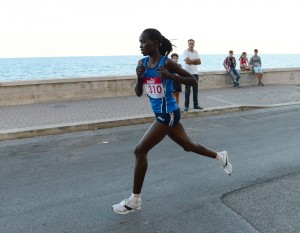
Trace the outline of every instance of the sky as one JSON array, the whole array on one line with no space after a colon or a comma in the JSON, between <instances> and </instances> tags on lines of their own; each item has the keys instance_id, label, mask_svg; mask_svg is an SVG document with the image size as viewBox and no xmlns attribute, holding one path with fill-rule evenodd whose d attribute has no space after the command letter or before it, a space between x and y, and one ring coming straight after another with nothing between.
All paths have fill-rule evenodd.
<instances>
[{"instance_id":1,"label":"sky","mask_svg":"<svg viewBox=\"0 0 300 233\"><path fill-rule=\"evenodd\" d=\"M193 38L196 42L195 48L201 54L227 54L229 50L233 50L236 55L244 51L253 55L253 49L257 48L261 54L300 54L300 32L299 28L300 16L300 0L251 0L247 1L235 0L154 0L150 1L134 0L0 0L0 58L23 57L49 57L72 56L107 56L140 55L139 38L142 31L147 28L156 28L176 46L174 52L181 54L187 47L187 40Z\"/></svg>"}]
</instances>

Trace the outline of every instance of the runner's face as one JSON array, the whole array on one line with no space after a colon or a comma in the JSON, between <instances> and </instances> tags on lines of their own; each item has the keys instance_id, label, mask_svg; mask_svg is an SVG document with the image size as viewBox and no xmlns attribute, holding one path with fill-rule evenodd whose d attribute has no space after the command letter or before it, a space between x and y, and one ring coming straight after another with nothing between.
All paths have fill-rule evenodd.
<instances>
[{"instance_id":1,"label":"runner's face","mask_svg":"<svg viewBox=\"0 0 300 233\"><path fill-rule=\"evenodd\" d=\"M140 43L140 48L141 52L144 56L152 54L152 53L156 48L157 50L157 42L150 40L147 34L143 33L142 33L139 39Z\"/></svg>"}]
</instances>

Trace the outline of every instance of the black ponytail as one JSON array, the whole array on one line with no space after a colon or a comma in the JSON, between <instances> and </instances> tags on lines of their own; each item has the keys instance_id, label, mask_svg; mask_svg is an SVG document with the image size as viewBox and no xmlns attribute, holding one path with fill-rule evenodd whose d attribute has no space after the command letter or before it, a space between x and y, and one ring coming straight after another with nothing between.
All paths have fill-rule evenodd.
<instances>
[{"instance_id":1,"label":"black ponytail","mask_svg":"<svg viewBox=\"0 0 300 233\"><path fill-rule=\"evenodd\" d=\"M160 45L159 50L160 54L164 56L168 56L171 52L173 50L173 46L174 46L168 39L163 36L162 37L162 43Z\"/></svg>"}]
</instances>

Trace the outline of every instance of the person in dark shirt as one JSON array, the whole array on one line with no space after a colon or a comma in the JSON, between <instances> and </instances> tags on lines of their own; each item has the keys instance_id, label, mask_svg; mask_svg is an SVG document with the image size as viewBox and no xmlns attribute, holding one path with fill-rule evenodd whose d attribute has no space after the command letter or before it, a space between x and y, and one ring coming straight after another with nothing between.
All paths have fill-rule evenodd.
<instances>
[{"instance_id":1,"label":"person in dark shirt","mask_svg":"<svg viewBox=\"0 0 300 233\"><path fill-rule=\"evenodd\" d=\"M180 82L176 81L173 80L173 97L175 98L178 105L179 107L179 103L180 97L179 99L180 93L181 91L182 93L182 86ZM173 53L171 54L171 58L174 62L178 63L178 61L179 57L177 53ZM179 65L181 66L180 63Z\"/></svg>"},{"instance_id":2,"label":"person in dark shirt","mask_svg":"<svg viewBox=\"0 0 300 233\"><path fill-rule=\"evenodd\" d=\"M229 56L224 59L223 65L226 70L232 79L233 81L233 87L235 87L239 88L240 86L239 82L240 76L239 72L237 71L235 67L236 67L236 60L234 56L233 57L233 52L231 49L229 52Z\"/></svg>"}]
</instances>

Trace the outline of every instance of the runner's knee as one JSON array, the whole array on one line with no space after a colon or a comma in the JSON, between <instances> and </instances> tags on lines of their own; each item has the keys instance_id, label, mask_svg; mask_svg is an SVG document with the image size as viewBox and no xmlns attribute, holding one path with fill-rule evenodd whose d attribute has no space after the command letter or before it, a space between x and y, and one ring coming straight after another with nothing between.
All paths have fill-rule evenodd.
<instances>
[{"instance_id":1,"label":"runner's knee","mask_svg":"<svg viewBox=\"0 0 300 233\"><path fill-rule=\"evenodd\" d=\"M138 159L142 157L142 156L146 156L147 155L147 151L142 147L143 146L137 145L134 151L134 152L136 159Z\"/></svg>"},{"instance_id":2,"label":"runner's knee","mask_svg":"<svg viewBox=\"0 0 300 233\"><path fill-rule=\"evenodd\" d=\"M192 151L193 145L190 143L184 143L186 144L182 145L183 149L188 152L191 151Z\"/></svg>"}]
</instances>

